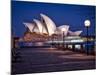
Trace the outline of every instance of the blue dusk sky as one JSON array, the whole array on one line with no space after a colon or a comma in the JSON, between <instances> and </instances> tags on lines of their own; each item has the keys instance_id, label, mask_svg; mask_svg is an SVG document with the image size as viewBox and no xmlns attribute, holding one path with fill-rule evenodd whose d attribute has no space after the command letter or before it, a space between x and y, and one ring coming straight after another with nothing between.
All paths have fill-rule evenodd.
<instances>
[{"instance_id":1,"label":"blue dusk sky","mask_svg":"<svg viewBox=\"0 0 100 75\"><path fill-rule=\"evenodd\" d=\"M55 22L56 26L65 25L69 25L70 27L69 29L73 31L82 30L82 32L83 30L82 35L86 35L86 29L84 25L84 21L87 19L89 19L91 22L91 26L89 28L89 35L95 35L95 30L96 24L95 22L96 16L95 12L96 8L95 6L91 6L79 5L63 4L49 3L32 2L16 1L12 1L12 7L11 5L12 11L12 29L15 36L22 37L24 33L26 30L25 26L24 26L23 22L33 22L33 19L39 19L40 21L40 13L46 14L48 16Z\"/></svg>"}]
</instances>

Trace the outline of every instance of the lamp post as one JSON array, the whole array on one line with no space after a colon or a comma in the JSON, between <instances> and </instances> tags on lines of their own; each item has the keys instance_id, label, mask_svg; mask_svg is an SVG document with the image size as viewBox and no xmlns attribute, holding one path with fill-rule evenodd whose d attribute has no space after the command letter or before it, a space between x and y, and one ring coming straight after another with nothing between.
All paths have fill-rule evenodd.
<instances>
[{"instance_id":1,"label":"lamp post","mask_svg":"<svg viewBox=\"0 0 100 75\"><path fill-rule=\"evenodd\" d=\"M65 33L66 29L64 28L61 29L62 31L63 36L62 34L63 40L63 50L64 48L64 43L65 39L64 41L65 35Z\"/></svg>"},{"instance_id":2,"label":"lamp post","mask_svg":"<svg viewBox=\"0 0 100 75\"><path fill-rule=\"evenodd\" d=\"M87 30L87 48L86 46L87 50L87 56L89 54L88 49L88 28L89 28L91 23L90 20L85 20L84 23Z\"/></svg>"},{"instance_id":3,"label":"lamp post","mask_svg":"<svg viewBox=\"0 0 100 75\"><path fill-rule=\"evenodd\" d=\"M53 35L54 37L53 33L51 37L52 41L52 49L53 47Z\"/></svg>"}]
</instances>

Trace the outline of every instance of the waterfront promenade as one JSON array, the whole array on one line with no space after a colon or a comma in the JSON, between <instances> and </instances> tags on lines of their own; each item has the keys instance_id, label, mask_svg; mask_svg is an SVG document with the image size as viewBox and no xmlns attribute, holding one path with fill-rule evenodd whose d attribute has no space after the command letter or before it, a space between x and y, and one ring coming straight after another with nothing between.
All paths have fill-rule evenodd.
<instances>
[{"instance_id":1,"label":"waterfront promenade","mask_svg":"<svg viewBox=\"0 0 100 75\"><path fill-rule=\"evenodd\" d=\"M42 48L36 47L38 48L16 48L11 50L15 50L16 52L14 56L12 56L12 74L17 74L32 73L50 72L61 71L65 71L80 70L93 69L97 68L95 66L96 63L95 60L95 56L91 55L87 55L82 53L75 52L68 50L64 50L64 51L60 49L52 48Z\"/></svg>"}]
</instances>

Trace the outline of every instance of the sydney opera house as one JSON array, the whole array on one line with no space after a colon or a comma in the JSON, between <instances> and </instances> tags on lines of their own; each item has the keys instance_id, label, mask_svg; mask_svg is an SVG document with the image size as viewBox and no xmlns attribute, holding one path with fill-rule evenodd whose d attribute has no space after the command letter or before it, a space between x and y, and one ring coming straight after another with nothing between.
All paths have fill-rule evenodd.
<instances>
[{"instance_id":1,"label":"sydney opera house","mask_svg":"<svg viewBox=\"0 0 100 75\"><path fill-rule=\"evenodd\" d=\"M60 44L61 46L66 45L71 46L71 48L73 44L77 44L76 45L79 49L81 46L82 45L87 42L87 37L85 37L81 36L82 30L74 31L72 31L70 30L71 26L66 24L67 25L56 25L55 23L51 18L44 14L40 14L40 18L41 16L40 20L36 19L33 19L33 22L25 22L22 24L26 26L25 27L26 31L24 32L24 36L19 38L19 40L18 38L16 45L14 42L13 45L15 47L23 47L23 46L25 47L30 46L28 47L33 46L31 47L36 46L52 46L52 44L56 44L54 45ZM88 41L94 41L94 38L90 37L89 39L88 37ZM15 42L17 41L15 40L14 40Z\"/></svg>"},{"instance_id":2,"label":"sydney opera house","mask_svg":"<svg viewBox=\"0 0 100 75\"><path fill-rule=\"evenodd\" d=\"M41 39L41 36L45 35L49 37L49 38L53 36L53 35L57 36L55 37L61 39L62 37L61 38L62 35L66 37L69 36L78 36L83 32L81 30L77 31L74 32L69 30L70 26L68 25L60 25L58 28L57 26L52 19L44 14L40 14L41 18L41 20L35 19L33 19L33 23L29 23L25 22L23 23L25 26L27 30L26 34L27 32L31 33L35 33L36 35L34 36L38 35ZM26 35L29 36L30 38L30 35ZM35 39L37 38L36 36ZM42 39L44 38L43 36Z\"/></svg>"},{"instance_id":3,"label":"sydney opera house","mask_svg":"<svg viewBox=\"0 0 100 75\"><path fill-rule=\"evenodd\" d=\"M43 34L44 33L49 35L50 36L54 34L62 34L63 30L64 31L64 35L68 35L72 36L75 35L76 36L81 34L83 32L81 31L77 31L73 32L69 30L69 27L71 26L67 25L62 25L58 27L56 27L56 25L53 20L44 14L40 14L41 18L41 21L36 19L33 19L34 23L22 23L24 24L26 28L28 28L30 32L35 32L39 34Z\"/></svg>"}]
</instances>

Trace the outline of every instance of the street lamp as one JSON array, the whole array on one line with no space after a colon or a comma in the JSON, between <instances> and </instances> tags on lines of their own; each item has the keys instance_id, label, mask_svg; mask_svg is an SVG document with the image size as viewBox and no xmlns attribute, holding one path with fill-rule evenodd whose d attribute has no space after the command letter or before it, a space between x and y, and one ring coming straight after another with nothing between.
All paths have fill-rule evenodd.
<instances>
[{"instance_id":1,"label":"street lamp","mask_svg":"<svg viewBox=\"0 0 100 75\"><path fill-rule=\"evenodd\" d=\"M51 38L52 42L52 46L51 46L53 49L53 42L54 38L53 37L54 35L52 33Z\"/></svg>"},{"instance_id":2,"label":"street lamp","mask_svg":"<svg viewBox=\"0 0 100 75\"><path fill-rule=\"evenodd\" d=\"M63 50L64 48L64 43L65 39L64 41L65 35L66 28L62 28L61 30L63 33L63 37L62 35L63 39Z\"/></svg>"},{"instance_id":3,"label":"street lamp","mask_svg":"<svg viewBox=\"0 0 100 75\"><path fill-rule=\"evenodd\" d=\"M88 28L89 28L91 23L90 20L85 20L84 23L87 30L87 48L86 46L87 50L87 56L88 54Z\"/></svg>"}]
</instances>

